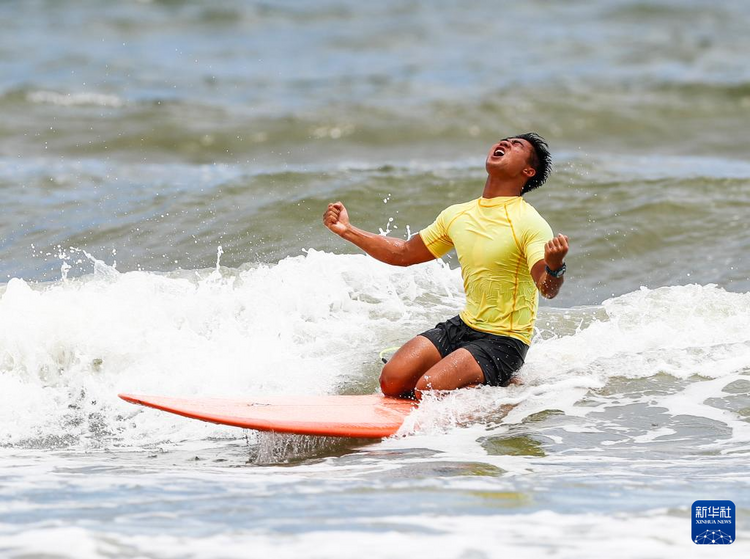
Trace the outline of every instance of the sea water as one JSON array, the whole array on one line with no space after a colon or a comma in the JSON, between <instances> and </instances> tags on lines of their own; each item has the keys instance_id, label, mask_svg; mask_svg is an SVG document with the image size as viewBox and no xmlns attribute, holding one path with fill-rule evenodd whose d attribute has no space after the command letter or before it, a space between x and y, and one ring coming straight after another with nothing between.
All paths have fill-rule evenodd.
<instances>
[{"instance_id":1,"label":"sea water","mask_svg":"<svg viewBox=\"0 0 750 559\"><path fill-rule=\"evenodd\" d=\"M750 12L745 2L596 2L451 3L387 2L366 5L341 2L224 3L217 7L198 2L27 2L0 6L0 189L0 551L2 557L408 557L694 557L702 551L690 537L690 506L695 500L728 499L737 505L737 541L718 553L740 558L750 553L750 228L750 170L745 133L750 126L750 75L745 60ZM194 396L368 394L378 391L379 353L460 312L465 298L455 255L409 268L393 268L368 257L325 230L320 219L328 201L343 200L355 225L404 239L422 229L446 206L481 195L485 151L500 137L531 129L549 139L557 168L547 185L526 197L571 244L565 285L555 301L543 301L520 385L427 396L395 437L379 441L265 434L193 421L124 403L117 392Z\"/></svg>"}]
</instances>

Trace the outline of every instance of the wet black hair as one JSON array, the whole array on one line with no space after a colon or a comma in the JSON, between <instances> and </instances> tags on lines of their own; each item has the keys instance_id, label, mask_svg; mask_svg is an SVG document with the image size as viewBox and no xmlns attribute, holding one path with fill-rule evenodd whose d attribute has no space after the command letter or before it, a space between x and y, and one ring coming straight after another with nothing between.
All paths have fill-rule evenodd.
<instances>
[{"instance_id":1,"label":"wet black hair","mask_svg":"<svg viewBox=\"0 0 750 559\"><path fill-rule=\"evenodd\" d=\"M521 134L512 137L523 139L529 142L534 147L530 161L531 166L535 169L536 174L527 181L521 192L522 195L535 189L543 185L548 178L552 170L552 160L548 145L545 139L539 135L533 132Z\"/></svg>"}]
</instances>

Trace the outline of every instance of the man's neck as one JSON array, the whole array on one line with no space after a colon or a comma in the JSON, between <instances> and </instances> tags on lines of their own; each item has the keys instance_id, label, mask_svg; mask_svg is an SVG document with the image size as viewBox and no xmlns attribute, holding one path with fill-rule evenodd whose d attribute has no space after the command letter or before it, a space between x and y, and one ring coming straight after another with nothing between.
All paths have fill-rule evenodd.
<instances>
[{"instance_id":1,"label":"man's neck","mask_svg":"<svg viewBox=\"0 0 750 559\"><path fill-rule=\"evenodd\" d=\"M515 181L509 180L506 178L494 177L490 175L487 178L482 196L486 198L520 196L524 184L519 184Z\"/></svg>"}]
</instances>

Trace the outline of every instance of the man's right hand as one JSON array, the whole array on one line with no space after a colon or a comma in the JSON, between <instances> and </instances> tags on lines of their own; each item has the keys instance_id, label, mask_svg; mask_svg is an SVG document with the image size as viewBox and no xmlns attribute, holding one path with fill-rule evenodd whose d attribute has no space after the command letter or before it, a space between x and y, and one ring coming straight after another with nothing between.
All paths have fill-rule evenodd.
<instances>
[{"instance_id":1,"label":"man's right hand","mask_svg":"<svg viewBox=\"0 0 750 559\"><path fill-rule=\"evenodd\" d=\"M339 200L338 202L329 204L323 216L323 221L326 227L341 237L357 246L376 259L392 265L407 266L435 259L434 255L428 250L419 234L413 236L407 241L402 239L380 235L362 230L350 224L347 210Z\"/></svg>"},{"instance_id":2,"label":"man's right hand","mask_svg":"<svg viewBox=\"0 0 750 559\"><path fill-rule=\"evenodd\" d=\"M323 221L326 227L341 237L349 227L349 223L348 212L342 203L339 200L338 202L329 204L326 211L323 215Z\"/></svg>"}]
</instances>

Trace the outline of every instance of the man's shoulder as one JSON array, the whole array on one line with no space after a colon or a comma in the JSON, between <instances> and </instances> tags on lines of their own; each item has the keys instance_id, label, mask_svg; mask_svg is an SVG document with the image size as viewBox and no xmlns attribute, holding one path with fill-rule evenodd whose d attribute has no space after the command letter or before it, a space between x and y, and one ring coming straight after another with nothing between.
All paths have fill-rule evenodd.
<instances>
[{"instance_id":1,"label":"man's shoulder","mask_svg":"<svg viewBox=\"0 0 750 559\"><path fill-rule=\"evenodd\" d=\"M521 198L521 202L518 206L517 210L519 215L522 219L527 220L531 222L542 222L547 223L543 216L539 213L537 209L523 198Z\"/></svg>"},{"instance_id":2,"label":"man's shoulder","mask_svg":"<svg viewBox=\"0 0 750 559\"><path fill-rule=\"evenodd\" d=\"M541 235L546 237L552 235L552 230L550 225L538 211L530 204L522 199L522 203L518 205L518 210L517 219L520 229L526 234Z\"/></svg>"}]
</instances>

